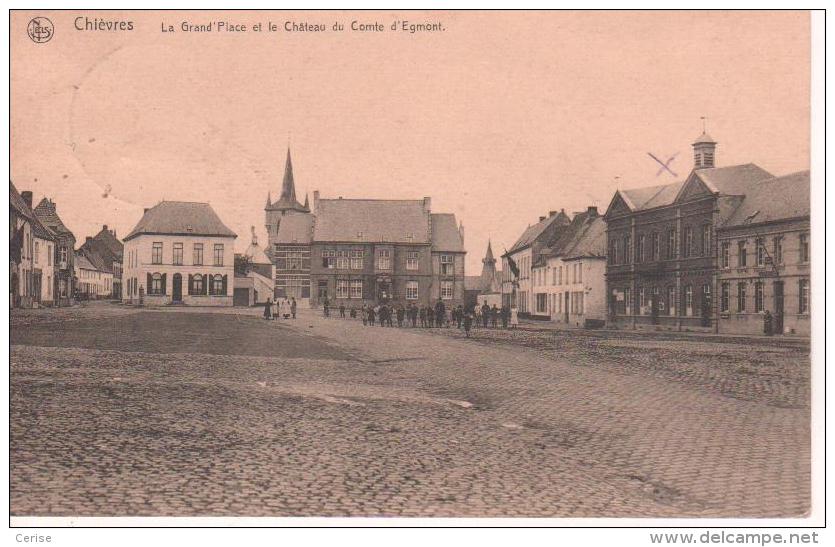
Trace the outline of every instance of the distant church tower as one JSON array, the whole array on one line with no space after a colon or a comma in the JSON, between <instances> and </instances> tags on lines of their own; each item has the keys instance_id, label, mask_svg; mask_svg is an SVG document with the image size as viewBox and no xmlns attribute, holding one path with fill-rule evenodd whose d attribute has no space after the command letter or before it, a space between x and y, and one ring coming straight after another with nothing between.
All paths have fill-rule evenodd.
<instances>
[{"instance_id":1,"label":"distant church tower","mask_svg":"<svg viewBox=\"0 0 835 547\"><path fill-rule=\"evenodd\" d=\"M483 292L495 292L501 288L498 285L498 277L496 267L496 259L494 258L491 243L488 239L488 246L485 256L482 260L483 265L479 283L480 290Z\"/></svg>"},{"instance_id":2,"label":"distant church tower","mask_svg":"<svg viewBox=\"0 0 835 547\"><path fill-rule=\"evenodd\" d=\"M278 201L272 203L270 193L268 193L265 209L265 225L268 236L269 244L269 254L273 248L274 241L278 234L278 230L282 217L291 214L309 214L310 212L306 197L304 206L297 201L295 188L293 170L290 151L288 146L285 169L281 192Z\"/></svg>"}]
</instances>

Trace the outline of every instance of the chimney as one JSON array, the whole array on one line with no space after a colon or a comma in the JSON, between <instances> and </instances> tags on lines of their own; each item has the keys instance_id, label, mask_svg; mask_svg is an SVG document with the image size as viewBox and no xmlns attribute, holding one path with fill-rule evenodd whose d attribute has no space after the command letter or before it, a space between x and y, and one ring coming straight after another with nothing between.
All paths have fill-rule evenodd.
<instances>
[{"instance_id":1,"label":"chimney","mask_svg":"<svg viewBox=\"0 0 835 547\"><path fill-rule=\"evenodd\" d=\"M86 243L91 243L93 239L93 237L89 236L88 235L85 239Z\"/></svg>"},{"instance_id":2,"label":"chimney","mask_svg":"<svg viewBox=\"0 0 835 547\"><path fill-rule=\"evenodd\" d=\"M144 210L143 214L146 214L149 210L149 208L144 208Z\"/></svg>"},{"instance_id":3,"label":"chimney","mask_svg":"<svg viewBox=\"0 0 835 547\"><path fill-rule=\"evenodd\" d=\"M551 211L549 211L549 218L552 217L554 217L556 215L557 211L553 210Z\"/></svg>"},{"instance_id":4,"label":"chimney","mask_svg":"<svg viewBox=\"0 0 835 547\"><path fill-rule=\"evenodd\" d=\"M423 206L425 210L425 211L430 212L431 210L431 197L424 197L423 200Z\"/></svg>"},{"instance_id":5,"label":"chimney","mask_svg":"<svg viewBox=\"0 0 835 547\"><path fill-rule=\"evenodd\" d=\"M105 232L109 231L108 230L108 226L105 224L104 223L102 230Z\"/></svg>"},{"instance_id":6,"label":"chimney","mask_svg":"<svg viewBox=\"0 0 835 547\"><path fill-rule=\"evenodd\" d=\"M547 218L544 216L540 216L539 218L539 222L541 222L545 220Z\"/></svg>"},{"instance_id":7,"label":"chimney","mask_svg":"<svg viewBox=\"0 0 835 547\"><path fill-rule=\"evenodd\" d=\"M32 207L33 199L33 195L32 191L24 191L20 194L22 198L26 203L31 210Z\"/></svg>"},{"instance_id":8,"label":"chimney","mask_svg":"<svg viewBox=\"0 0 835 547\"><path fill-rule=\"evenodd\" d=\"M597 206L589 206L587 210L588 214L588 216L593 218L598 216L598 210Z\"/></svg>"},{"instance_id":9,"label":"chimney","mask_svg":"<svg viewBox=\"0 0 835 547\"><path fill-rule=\"evenodd\" d=\"M459 222L459 229L458 227L460 238L463 245L465 238L465 232L463 224L463 222Z\"/></svg>"},{"instance_id":10,"label":"chimney","mask_svg":"<svg viewBox=\"0 0 835 547\"><path fill-rule=\"evenodd\" d=\"M314 190L313 195L313 212L316 213L318 212L319 208L320 194L318 190Z\"/></svg>"}]
</instances>

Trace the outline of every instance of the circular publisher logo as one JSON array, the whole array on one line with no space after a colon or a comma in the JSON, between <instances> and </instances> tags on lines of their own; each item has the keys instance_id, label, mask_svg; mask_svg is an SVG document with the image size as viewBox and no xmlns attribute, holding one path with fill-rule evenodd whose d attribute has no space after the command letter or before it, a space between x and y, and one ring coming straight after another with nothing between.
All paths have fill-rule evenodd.
<instances>
[{"instance_id":1,"label":"circular publisher logo","mask_svg":"<svg viewBox=\"0 0 835 547\"><path fill-rule=\"evenodd\" d=\"M52 39L54 32L54 26L50 19L43 17L35 17L28 24L27 32L31 40L36 43L45 43Z\"/></svg>"}]
</instances>

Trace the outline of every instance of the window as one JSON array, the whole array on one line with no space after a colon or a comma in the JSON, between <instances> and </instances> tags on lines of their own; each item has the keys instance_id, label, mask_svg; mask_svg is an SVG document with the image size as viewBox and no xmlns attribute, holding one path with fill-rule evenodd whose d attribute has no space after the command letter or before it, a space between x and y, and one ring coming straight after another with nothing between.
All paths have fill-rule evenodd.
<instances>
[{"instance_id":1,"label":"window","mask_svg":"<svg viewBox=\"0 0 835 547\"><path fill-rule=\"evenodd\" d=\"M693 232L692 228L688 226L684 231L684 249L683 256L686 258L694 255L693 240Z\"/></svg>"},{"instance_id":2,"label":"window","mask_svg":"<svg viewBox=\"0 0 835 547\"><path fill-rule=\"evenodd\" d=\"M39 257L39 242L35 240L34 245L34 263L38 265Z\"/></svg>"},{"instance_id":3,"label":"window","mask_svg":"<svg viewBox=\"0 0 835 547\"><path fill-rule=\"evenodd\" d=\"M449 300L453 298L454 292L453 281L441 281L441 298L444 300Z\"/></svg>"},{"instance_id":4,"label":"window","mask_svg":"<svg viewBox=\"0 0 835 547\"><path fill-rule=\"evenodd\" d=\"M645 235L642 234L638 236L636 244L635 262L639 263L643 263L645 260Z\"/></svg>"},{"instance_id":5,"label":"window","mask_svg":"<svg viewBox=\"0 0 835 547\"><path fill-rule=\"evenodd\" d=\"M223 266L223 262L224 246L223 244L214 244L213 265L216 266Z\"/></svg>"},{"instance_id":6,"label":"window","mask_svg":"<svg viewBox=\"0 0 835 547\"><path fill-rule=\"evenodd\" d=\"M556 267L554 267L552 271L552 285L556 286L557 284L557 272L558 268Z\"/></svg>"},{"instance_id":7,"label":"window","mask_svg":"<svg viewBox=\"0 0 835 547\"><path fill-rule=\"evenodd\" d=\"M453 259L453 255L441 255L440 258L441 275L454 275Z\"/></svg>"},{"instance_id":8,"label":"window","mask_svg":"<svg viewBox=\"0 0 835 547\"><path fill-rule=\"evenodd\" d=\"M377 269L382 270L391 270L391 251L388 249L380 249L377 253Z\"/></svg>"},{"instance_id":9,"label":"window","mask_svg":"<svg viewBox=\"0 0 835 547\"><path fill-rule=\"evenodd\" d=\"M203 279L203 275L195 275L192 279L192 286L193 284L192 290L193 294L198 295L202 295L204 292Z\"/></svg>"},{"instance_id":10,"label":"window","mask_svg":"<svg viewBox=\"0 0 835 547\"><path fill-rule=\"evenodd\" d=\"M322 250L322 257L323 267L329 269L334 269L336 266L336 250Z\"/></svg>"},{"instance_id":11,"label":"window","mask_svg":"<svg viewBox=\"0 0 835 547\"><path fill-rule=\"evenodd\" d=\"M150 289L148 294L155 295L163 295L162 288L162 277L160 273L156 273L152 275L152 281Z\"/></svg>"},{"instance_id":12,"label":"window","mask_svg":"<svg viewBox=\"0 0 835 547\"><path fill-rule=\"evenodd\" d=\"M632 309L632 303L633 305L632 299L631 288L628 287L624 289L624 293L625 313L627 315L631 315Z\"/></svg>"},{"instance_id":13,"label":"window","mask_svg":"<svg viewBox=\"0 0 835 547\"><path fill-rule=\"evenodd\" d=\"M578 282L582 283L583 279L583 277L582 262L581 262L577 264L578 272Z\"/></svg>"},{"instance_id":14,"label":"window","mask_svg":"<svg viewBox=\"0 0 835 547\"><path fill-rule=\"evenodd\" d=\"M657 261L660 256L660 246L659 237L658 233L654 232L651 235L651 261Z\"/></svg>"},{"instance_id":15,"label":"window","mask_svg":"<svg viewBox=\"0 0 835 547\"><path fill-rule=\"evenodd\" d=\"M608 259L611 264L618 264L617 247L617 240L612 239L609 243Z\"/></svg>"},{"instance_id":16,"label":"window","mask_svg":"<svg viewBox=\"0 0 835 547\"><path fill-rule=\"evenodd\" d=\"M173 243L173 265L183 265L183 243Z\"/></svg>"},{"instance_id":17,"label":"window","mask_svg":"<svg viewBox=\"0 0 835 547\"><path fill-rule=\"evenodd\" d=\"M631 236L627 234L624 238L623 255L623 263L631 263Z\"/></svg>"},{"instance_id":18,"label":"window","mask_svg":"<svg viewBox=\"0 0 835 547\"><path fill-rule=\"evenodd\" d=\"M363 284L362 280L350 280L350 297L353 299L363 299Z\"/></svg>"},{"instance_id":19,"label":"window","mask_svg":"<svg viewBox=\"0 0 835 547\"><path fill-rule=\"evenodd\" d=\"M418 300L418 281L408 281L406 284L406 300Z\"/></svg>"},{"instance_id":20,"label":"window","mask_svg":"<svg viewBox=\"0 0 835 547\"><path fill-rule=\"evenodd\" d=\"M756 263L757 266L760 267L764 266L765 262L765 246L763 238L757 238L755 241Z\"/></svg>"},{"instance_id":21,"label":"window","mask_svg":"<svg viewBox=\"0 0 835 547\"><path fill-rule=\"evenodd\" d=\"M693 316L693 289L691 285L686 285L684 292L685 300L684 304L686 316Z\"/></svg>"},{"instance_id":22,"label":"window","mask_svg":"<svg viewBox=\"0 0 835 547\"><path fill-rule=\"evenodd\" d=\"M799 237L799 246L800 244L799 253L799 263L809 263L809 238L808 234L801 234Z\"/></svg>"},{"instance_id":23,"label":"window","mask_svg":"<svg viewBox=\"0 0 835 547\"><path fill-rule=\"evenodd\" d=\"M193 265L198 266L203 266L203 243L193 243Z\"/></svg>"},{"instance_id":24,"label":"window","mask_svg":"<svg viewBox=\"0 0 835 547\"><path fill-rule=\"evenodd\" d=\"M677 239L676 228L668 229L667 236L667 248L666 259L675 259L677 256Z\"/></svg>"},{"instance_id":25,"label":"window","mask_svg":"<svg viewBox=\"0 0 835 547\"><path fill-rule=\"evenodd\" d=\"M345 250L337 250L336 253L336 269L350 269L350 255L349 251Z\"/></svg>"},{"instance_id":26,"label":"window","mask_svg":"<svg viewBox=\"0 0 835 547\"><path fill-rule=\"evenodd\" d=\"M162 258L163 246L162 242L154 242L152 245L152 264L162 264Z\"/></svg>"},{"instance_id":27,"label":"window","mask_svg":"<svg viewBox=\"0 0 835 547\"><path fill-rule=\"evenodd\" d=\"M745 312L746 304L746 286L745 282L739 282L737 285L737 312Z\"/></svg>"},{"instance_id":28,"label":"window","mask_svg":"<svg viewBox=\"0 0 835 547\"><path fill-rule=\"evenodd\" d=\"M782 244L783 236L776 236L773 241L773 260L774 264L782 264L783 260L783 251Z\"/></svg>"},{"instance_id":29,"label":"window","mask_svg":"<svg viewBox=\"0 0 835 547\"><path fill-rule=\"evenodd\" d=\"M67 264L68 258L67 247L65 246L61 246L59 251L59 255L60 261L63 268Z\"/></svg>"},{"instance_id":30,"label":"window","mask_svg":"<svg viewBox=\"0 0 835 547\"><path fill-rule=\"evenodd\" d=\"M537 313L547 313L547 293L538 293L534 296L536 296L536 309Z\"/></svg>"},{"instance_id":31,"label":"window","mask_svg":"<svg viewBox=\"0 0 835 547\"><path fill-rule=\"evenodd\" d=\"M53 259L53 255L52 246L48 244L47 249L47 264L48 266L52 266Z\"/></svg>"},{"instance_id":32,"label":"window","mask_svg":"<svg viewBox=\"0 0 835 547\"><path fill-rule=\"evenodd\" d=\"M801 279L798 283L799 292L798 313L803 314L809 313L809 280L805 279Z\"/></svg>"},{"instance_id":33,"label":"window","mask_svg":"<svg viewBox=\"0 0 835 547\"><path fill-rule=\"evenodd\" d=\"M217 274L212 277L212 295L225 295L223 284L223 276Z\"/></svg>"},{"instance_id":34,"label":"window","mask_svg":"<svg viewBox=\"0 0 835 547\"><path fill-rule=\"evenodd\" d=\"M646 299L646 290L642 287L638 287L638 309L639 315L645 315Z\"/></svg>"},{"instance_id":35,"label":"window","mask_svg":"<svg viewBox=\"0 0 835 547\"><path fill-rule=\"evenodd\" d=\"M710 224L705 224L702 228L702 256L711 256L712 233L712 229Z\"/></svg>"},{"instance_id":36,"label":"window","mask_svg":"<svg viewBox=\"0 0 835 547\"><path fill-rule=\"evenodd\" d=\"M763 282L755 282L755 312L759 313L763 312L764 307Z\"/></svg>"},{"instance_id":37,"label":"window","mask_svg":"<svg viewBox=\"0 0 835 547\"><path fill-rule=\"evenodd\" d=\"M364 254L363 250L350 250L350 266L352 270L361 270L363 267L363 258Z\"/></svg>"},{"instance_id":38,"label":"window","mask_svg":"<svg viewBox=\"0 0 835 547\"><path fill-rule=\"evenodd\" d=\"M730 267L730 242L724 241L721 245L721 267L726 269Z\"/></svg>"},{"instance_id":39,"label":"window","mask_svg":"<svg viewBox=\"0 0 835 547\"><path fill-rule=\"evenodd\" d=\"M738 267L742 268L747 267L747 251L746 246L747 242L743 240L738 242Z\"/></svg>"},{"instance_id":40,"label":"window","mask_svg":"<svg viewBox=\"0 0 835 547\"><path fill-rule=\"evenodd\" d=\"M676 286L668 286L667 289L667 311L666 309L668 315L676 315L677 303L676 299L677 297L676 290Z\"/></svg>"},{"instance_id":41,"label":"window","mask_svg":"<svg viewBox=\"0 0 835 547\"><path fill-rule=\"evenodd\" d=\"M349 294L350 286L348 280L336 280L336 299L345 299L349 298Z\"/></svg>"}]
</instances>

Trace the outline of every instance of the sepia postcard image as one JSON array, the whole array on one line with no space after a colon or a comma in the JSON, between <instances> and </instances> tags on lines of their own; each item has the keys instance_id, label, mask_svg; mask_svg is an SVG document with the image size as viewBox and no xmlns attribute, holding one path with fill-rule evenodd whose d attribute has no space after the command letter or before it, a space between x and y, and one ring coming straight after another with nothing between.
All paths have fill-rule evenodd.
<instances>
[{"instance_id":1,"label":"sepia postcard image","mask_svg":"<svg viewBox=\"0 0 835 547\"><path fill-rule=\"evenodd\" d=\"M9 488L10 525L109 525L113 518L240 517L550 518L548 526L578 519L751 519L805 522L822 510L822 453L814 425L822 405L822 326L823 260L821 223L823 175L814 160L814 13L806 11L164 11L14 10L10 11Z\"/></svg>"}]
</instances>

